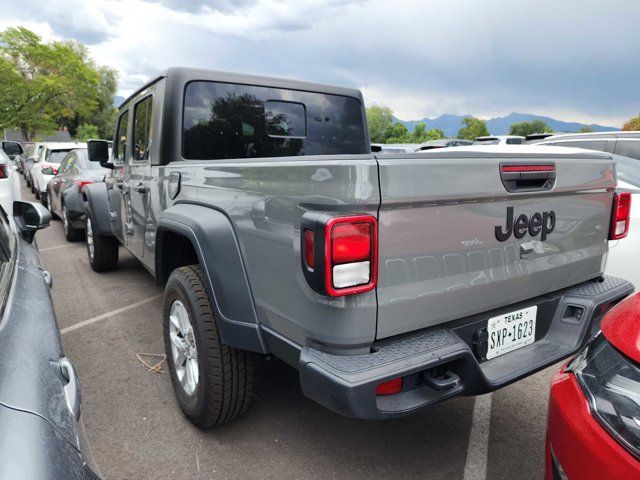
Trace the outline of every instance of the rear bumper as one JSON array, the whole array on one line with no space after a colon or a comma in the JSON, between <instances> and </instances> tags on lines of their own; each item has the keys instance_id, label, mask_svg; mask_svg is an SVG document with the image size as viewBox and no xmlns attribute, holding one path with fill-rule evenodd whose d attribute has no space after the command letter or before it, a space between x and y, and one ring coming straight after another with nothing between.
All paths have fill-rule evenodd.
<instances>
[{"instance_id":1,"label":"rear bumper","mask_svg":"<svg viewBox=\"0 0 640 480\"><path fill-rule=\"evenodd\" d=\"M640 478L640 463L611 436L595 419L590 413L588 402L572 374L560 373L553 379L550 395L546 450L546 480L579 479L625 479Z\"/></svg>"},{"instance_id":2,"label":"rear bumper","mask_svg":"<svg viewBox=\"0 0 640 480\"><path fill-rule=\"evenodd\" d=\"M402 416L458 395L476 395L495 390L534 373L575 353L599 326L601 318L608 309L633 291L633 286L627 281L611 277L589 282L480 315L458 320L430 329L381 341L373 345L372 353L360 355L337 355L306 346L300 352L298 365L302 389L305 395L332 410L347 416L372 419L381 419ZM537 330L535 343L493 359L482 361L481 349L474 342L491 317L534 305L538 306ZM393 395L376 396L376 388L379 384L398 377L403 377L402 392ZM450 378L460 378L445 388L434 388L434 379L446 372ZM566 317L567 307L583 309L580 318Z\"/></svg>"}]
</instances>

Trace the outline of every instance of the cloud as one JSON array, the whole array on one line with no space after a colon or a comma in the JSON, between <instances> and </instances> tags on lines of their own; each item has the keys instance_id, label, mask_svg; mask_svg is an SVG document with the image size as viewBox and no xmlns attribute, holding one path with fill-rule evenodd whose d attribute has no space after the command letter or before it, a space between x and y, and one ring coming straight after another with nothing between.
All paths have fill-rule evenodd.
<instances>
[{"instance_id":1,"label":"cloud","mask_svg":"<svg viewBox=\"0 0 640 480\"><path fill-rule=\"evenodd\" d=\"M640 2L587 0L552 1L456 0L341 1L337 0L212 0L203 2L171 0L97 0L85 3L75 0L53 6L44 1L36 2L39 6L14 13L5 0L0 0L11 23L31 22L61 38L74 38L89 43L96 61L116 67L120 72L122 94L131 92L146 79L169 66L181 65L297 78L362 88L367 102L389 105L401 119L434 117L444 113L467 114L489 117L517 111L545 114L565 119L618 125L640 111L640 91L636 86L640 73L640 37L636 31L640 20Z\"/></svg>"},{"instance_id":2,"label":"cloud","mask_svg":"<svg viewBox=\"0 0 640 480\"><path fill-rule=\"evenodd\" d=\"M46 0L32 0L21 3L18 9L15 0L0 0L0 8L5 18L15 15L14 20L21 23L25 21L35 21L47 23L52 33L57 36L76 40L89 45L97 44L107 40L111 35L111 23L116 17L110 7L109 2L101 1L67 0L63 2L53 2Z\"/></svg>"}]
</instances>

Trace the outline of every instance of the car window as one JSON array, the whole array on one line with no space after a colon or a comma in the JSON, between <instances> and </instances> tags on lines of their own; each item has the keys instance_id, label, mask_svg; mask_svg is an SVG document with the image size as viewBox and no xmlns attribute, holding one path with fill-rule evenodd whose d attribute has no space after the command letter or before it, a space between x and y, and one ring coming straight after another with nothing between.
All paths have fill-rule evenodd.
<instances>
[{"instance_id":1,"label":"car window","mask_svg":"<svg viewBox=\"0 0 640 480\"><path fill-rule=\"evenodd\" d=\"M115 138L114 151L114 161L117 163L121 163L125 162L126 158L128 127L128 109L119 117L117 129Z\"/></svg>"},{"instance_id":2,"label":"car window","mask_svg":"<svg viewBox=\"0 0 640 480\"><path fill-rule=\"evenodd\" d=\"M63 174L67 171L69 163L71 160L75 155L75 154L72 150L65 158L61 163L60 168L59 166L58 174Z\"/></svg>"},{"instance_id":3,"label":"car window","mask_svg":"<svg viewBox=\"0 0 640 480\"><path fill-rule=\"evenodd\" d=\"M152 96L148 96L136 104L134 108L134 129L133 134L134 150L134 161L140 161L145 160L149 158L149 149L151 134L150 124L151 120Z\"/></svg>"},{"instance_id":4,"label":"car window","mask_svg":"<svg viewBox=\"0 0 640 480\"><path fill-rule=\"evenodd\" d=\"M507 144L521 144L523 143L523 139L517 138L508 138L506 141Z\"/></svg>"},{"instance_id":5,"label":"car window","mask_svg":"<svg viewBox=\"0 0 640 480\"><path fill-rule=\"evenodd\" d=\"M71 150L72 149L67 149L63 150L49 150L47 155L46 156L46 162L51 163L58 164L62 162L62 161L67 155Z\"/></svg>"},{"instance_id":6,"label":"car window","mask_svg":"<svg viewBox=\"0 0 640 480\"><path fill-rule=\"evenodd\" d=\"M552 145L558 146L578 148L607 152L607 141L587 140L567 140L565 141L555 141Z\"/></svg>"},{"instance_id":7,"label":"car window","mask_svg":"<svg viewBox=\"0 0 640 480\"><path fill-rule=\"evenodd\" d=\"M618 139L616 143L615 150L615 154L636 159L640 159L640 140L626 140Z\"/></svg>"},{"instance_id":8,"label":"car window","mask_svg":"<svg viewBox=\"0 0 640 480\"><path fill-rule=\"evenodd\" d=\"M499 144L500 140L497 138L491 138L489 139L484 139L476 140L472 143L475 145L495 145Z\"/></svg>"},{"instance_id":9,"label":"car window","mask_svg":"<svg viewBox=\"0 0 640 480\"><path fill-rule=\"evenodd\" d=\"M315 155L324 154L362 154L371 152L367 143L361 104L357 98L329 94L274 88L204 81L195 81L188 84L185 91L183 119L183 157L189 159L217 159Z\"/></svg>"}]
</instances>

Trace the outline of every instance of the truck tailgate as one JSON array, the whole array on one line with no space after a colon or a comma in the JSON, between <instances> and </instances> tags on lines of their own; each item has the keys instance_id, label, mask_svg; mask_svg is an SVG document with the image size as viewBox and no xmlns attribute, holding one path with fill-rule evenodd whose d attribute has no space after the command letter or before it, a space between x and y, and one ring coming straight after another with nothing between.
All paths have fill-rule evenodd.
<instances>
[{"instance_id":1,"label":"truck tailgate","mask_svg":"<svg viewBox=\"0 0 640 480\"><path fill-rule=\"evenodd\" d=\"M454 148L424 154L386 155L378 158L380 175L381 203L379 215L379 258L377 339L384 338L497 308L573 285L599 276L604 269L615 176L613 162L608 155L573 149L544 149L518 146L510 149L485 148L479 149ZM555 176L550 189L536 189L537 183L525 183L510 193L502 180L510 178L501 171L503 166L552 165ZM523 215L517 237L513 223ZM522 225L532 220L533 230Z\"/></svg>"}]
</instances>

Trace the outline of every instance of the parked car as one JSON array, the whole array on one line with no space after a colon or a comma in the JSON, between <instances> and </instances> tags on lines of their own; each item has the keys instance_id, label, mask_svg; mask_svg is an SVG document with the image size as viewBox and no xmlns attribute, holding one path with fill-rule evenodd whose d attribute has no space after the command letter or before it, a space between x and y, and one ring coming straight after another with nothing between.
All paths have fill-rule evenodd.
<instances>
[{"instance_id":1,"label":"parked car","mask_svg":"<svg viewBox=\"0 0 640 480\"><path fill-rule=\"evenodd\" d=\"M371 145L371 152L392 153L405 153L414 152L418 145L416 144L387 144L375 143Z\"/></svg>"},{"instance_id":2,"label":"parked car","mask_svg":"<svg viewBox=\"0 0 640 480\"><path fill-rule=\"evenodd\" d=\"M36 230L47 226L51 217L49 212L39 204L15 202L12 217L0 210L0 283L4 286L0 300L3 313L0 325L0 433L0 478L13 479L95 480L98 474L87 443L82 422L80 393L78 379L72 362L64 355L49 289L51 283L49 274L42 269L36 248L32 243Z\"/></svg>"},{"instance_id":3,"label":"parked car","mask_svg":"<svg viewBox=\"0 0 640 480\"><path fill-rule=\"evenodd\" d=\"M12 211L13 201L21 199L20 181L14 166L13 165L8 156L3 150L0 150L0 206L6 210L4 211Z\"/></svg>"},{"instance_id":4,"label":"parked car","mask_svg":"<svg viewBox=\"0 0 640 480\"><path fill-rule=\"evenodd\" d=\"M32 189L32 194L33 192L31 170L35 164L39 161L40 155L46 144L47 143L35 143L32 151L30 151L28 155L24 157L21 163L23 168L23 173L27 186Z\"/></svg>"},{"instance_id":5,"label":"parked car","mask_svg":"<svg viewBox=\"0 0 640 480\"><path fill-rule=\"evenodd\" d=\"M20 143L11 141L1 141L0 144L1 149L7 154L11 161L14 161L14 158L19 155L22 155L24 151L23 147Z\"/></svg>"},{"instance_id":6,"label":"parked car","mask_svg":"<svg viewBox=\"0 0 640 480\"><path fill-rule=\"evenodd\" d=\"M565 135L550 137L548 141L537 143L537 146L551 146L574 147L600 151L620 153L611 155L616 162L619 187L625 191L631 193L631 221L628 238L623 242L611 242L609 255L605 273L630 280L635 285L640 285L640 222L633 219L640 219L640 132L609 132L605 133Z\"/></svg>"},{"instance_id":7,"label":"parked car","mask_svg":"<svg viewBox=\"0 0 640 480\"><path fill-rule=\"evenodd\" d=\"M117 268L120 244L144 265L164 289L162 318L168 367L179 406L192 422L203 429L231 420L246 410L252 395L252 353L272 354L298 369L303 394L340 414L361 418L383 419L403 416L455 396L486 393L516 381L577 352L610 304L627 296L634 288L629 282L602 276L610 238L623 238L628 211L612 208L628 199L628 194L615 192L615 164L610 155L576 149L548 149L526 146L459 147L388 156L371 154L362 95L358 90L287 80L178 68L163 73L131 95L120 107L111 157L106 140L88 142L89 159L111 169L104 182L84 186L87 206L86 234L89 263L96 272Z\"/></svg>"},{"instance_id":8,"label":"parked car","mask_svg":"<svg viewBox=\"0 0 640 480\"><path fill-rule=\"evenodd\" d=\"M86 148L71 150L61 162L57 175L48 183L46 191L41 196L42 204L48 207L52 213L62 220L66 239L70 241L80 240L84 236L85 224L85 201L82 194L82 190L86 185L103 181L108 170L93 162L89 162Z\"/></svg>"},{"instance_id":9,"label":"parked car","mask_svg":"<svg viewBox=\"0 0 640 480\"><path fill-rule=\"evenodd\" d=\"M617 305L602 320L601 330L575 358L555 376L551 385L546 443L546 480L567 479L640 479L640 294L636 294Z\"/></svg>"},{"instance_id":10,"label":"parked car","mask_svg":"<svg viewBox=\"0 0 640 480\"><path fill-rule=\"evenodd\" d=\"M25 169L25 163L27 158L34 155L33 151L34 152L37 148L37 144L33 142L26 142L22 145L23 149L23 153L19 154L14 157L14 162L19 173L24 175Z\"/></svg>"},{"instance_id":11,"label":"parked car","mask_svg":"<svg viewBox=\"0 0 640 480\"><path fill-rule=\"evenodd\" d=\"M48 183L57 173L62 161L70 151L74 149L86 147L86 143L75 143L59 142L52 144L46 144L41 150L37 163L31 168L32 188L31 188L37 199L40 199L42 193L46 193Z\"/></svg>"},{"instance_id":12,"label":"parked car","mask_svg":"<svg viewBox=\"0 0 640 480\"><path fill-rule=\"evenodd\" d=\"M556 135L546 138L542 141L536 143L536 145L546 145L582 148L611 153L640 160L640 131L618 131L614 132L602 132L578 134L568 134Z\"/></svg>"},{"instance_id":13,"label":"parked car","mask_svg":"<svg viewBox=\"0 0 640 480\"><path fill-rule=\"evenodd\" d=\"M498 135L496 136L484 136L478 137L474 140L473 145L516 145L523 144L526 138L522 136L506 135Z\"/></svg>"},{"instance_id":14,"label":"parked car","mask_svg":"<svg viewBox=\"0 0 640 480\"><path fill-rule=\"evenodd\" d=\"M428 141L421 144L416 148L416 151L430 150L431 149L471 145L473 142L463 139L454 138L445 139L435 140Z\"/></svg>"}]
</instances>

